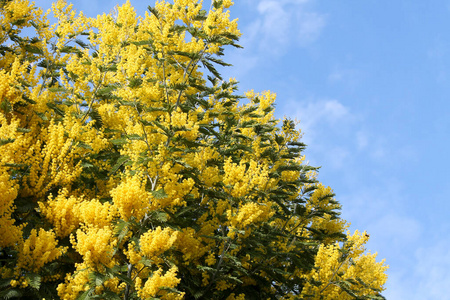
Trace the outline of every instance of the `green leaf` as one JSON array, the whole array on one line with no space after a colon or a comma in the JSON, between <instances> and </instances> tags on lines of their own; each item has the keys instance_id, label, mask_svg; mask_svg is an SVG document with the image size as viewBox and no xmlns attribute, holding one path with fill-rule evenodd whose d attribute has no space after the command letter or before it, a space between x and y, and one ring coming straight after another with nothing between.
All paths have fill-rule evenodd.
<instances>
[{"instance_id":1,"label":"green leaf","mask_svg":"<svg viewBox=\"0 0 450 300\"><path fill-rule=\"evenodd\" d=\"M251 106L244 110L239 114L242 116L244 116L253 112L257 110L258 108L258 106L254 105L256 106ZM255 122L254 120L253 122Z\"/></svg>"},{"instance_id":2,"label":"green leaf","mask_svg":"<svg viewBox=\"0 0 450 300\"><path fill-rule=\"evenodd\" d=\"M67 54L71 53L82 54L81 50L80 50L77 48L73 46L64 46L58 50L62 53L67 53Z\"/></svg>"},{"instance_id":3,"label":"green leaf","mask_svg":"<svg viewBox=\"0 0 450 300\"><path fill-rule=\"evenodd\" d=\"M93 148L89 145L83 142L79 141L78 141L76 145L77 147L90 150L93 150Z\"/></svg>"},{"instance_id":4,"label":"green leaf","mask_svg":"<svg viewBox=\"0 0 450 300\"><path fill-rule=\"evenodd\" d=\"M127 138L121 138L112 140L111 139L111 143L115 145L123 145L128 143L128 142Z\"/></svg>"},{"instance_id":5,"label":"green leaf","mask_svg":"<svg viewBox=\"0 0 450 300\"><path fill-rule=\"evenodd\" d=\"M22 94L22 99L23 99L27 102L31 104L36 104L37 102L29 98L26 94Z\"/></svg>"},{"instance_id":6,"label":"green leaf","mask_svg":"<svg viewBox=\"0 0 450 300\"><path fill-rule=\"evenodd\" d=\"M33 273L29 273L25 275L25 277L28 281L30 286L35 289L38 290L39 290L41 283L41 276L38 274Z\"/></svg>"},{"instance_id":7,"label":"green leaf","mask_svg":"<svg viewBox=\"0 0 450 300\"><path fill-rule=\"evenodd\" d=\"M89 47L89 45L85 43L81 40L80 39L76 39L75 42L76 43L80 46L85 49Z\"/></svg>"},{"instance_id":8,"label":"green leaf","mask_svg":"<svg viewBox=\"0 0 450 300\"><path fill-rule=\"evenodd\" d=\"M103 125L103 122L100 114L96 108L92 108L88 115L89 115L94 122L94 126L96 129L100 129Z\"/></svg>"},{"instance_id":9,"label":"green leaf","mask_svg":"<svg viewBox=\"0 0 450 300\"><path fill-rule=\"evenodd\" d=\"M150 6L148 6L148 10L158 19L160 18L160 15L157 9Z\"/></svg>"},{"instance_id":10,"label":"green leaf","mask_svg":"<svg viewBox=\"0 0 450 300\"><path fill-rule=\"evenodd\" d=\"M63 117L64 117L65 113L65 112L53 103L46 103L47 106L55 111L55 113Z\"/></svg>"},{"instance_id":11,"label":"green leaf","mask_svg":"<svg viewBox=\"0 0 450 300\"><path fill-rule=\"evenodd\" d=\"M126 137L130 140L144 140L144 137L141 136L137 134L129 134L131 135L126 135Z\"/></svg>"},{"instance_id":12,"label":"green leaf","mask_svg":"<svg viewBox=\"0 0 450 300\"><path fill-rule=\"evenodd\" d=\"M142 85L143 81L141 78L133 78L129 80L129 85L127 85L131 88L136 88Z\"/></svg>"},{"instance_id":13,"label":"green leaf","mask_svg":"<svg viewBox=\"0 0 450 300\"><path fill-rule=\"evenodd\" d=\"M94 292L94 288L91 288L89 289L77 297L77 300L87 300L91 299L92 293Z\"/></svg>"},{"instance_id":14,"label":"green leaf","mask_svg":"<svg viewBox=\"0 0 450 300\"><path fill-rule=\"evenodd\" d=\"M119 295L114 292L108 290L103 293L104 294L99 295L99 299L113 299L122 300L122 299Z\"/></svg>"},{"instance_id":15,"label":"green leaf","mask_svg":"<svg viewBox=\"0 0 450 300\"><path fill-rule=\"evenodd\" d=\"M118 273L117 273L113 275L115 275L115 277L116 277L123 281L124 282L130 285L131 286L133 286L133 282L130 278L125 275Z\"/></svg>"},{"instance_id":16,"label":"green leaf","mask_svg":"<svg viewBox=\"0 0 450 300\"><path fill-rule=\"evenodd\" d=\"M149 39L150 40L134 41L130 43L133 44L137 46L151 45L153 44L153 40Z\"/></svg>"},{"instance_id":17,"label":"green leaf","mask_svg":"<svg viewBox=\"0 0 450 300\"><path fill-rule=\"evenodd\" d=\"M31 129L21 128L17 128L16 131L19 132L23 133L27 133L31 132Z\"/></svg>"},{"instance_id":18,"label":"green leaf","mask_svg":"<svg viewBox=\"0 0 450 300\"><path fill-rule=\"evenodd\" d=\"M220 74L214 67L212 64L205 59L202 59L201 61L204 67L206 67L214 76L220 80L224 80L223 79Z\"/></svg>"},{"instance_id":19,"label":"green leaf","mask_svg":"<svg viewBox=\"0 0 450 300\"><path fill-rule=\"evenodd\" d=\"M166 135L170 136L172 135L170 130L159 122L155 120L155 121L152 122L155 124L155 125L166 133Z\"/></svg>"},{"instance_id":20,"label":"green leaf","mask_svg":"<svg viewBox=\"0 0 450 300\"><path fill-rule=\"evenodd\" d=\"M4 166L15 168L24 168L29 166L27 164L15 163L5 163Z\"/></svg>"},{"instance_id":21,"label":"green leaf","mask_svg":"<svg viewBox=\"0 0 450 300\"><path fill-rule=\"evenodd\" d=\"M117 235L118 241L119 245L120 244L129 231L129 222L123 220L119 220L119 221L114 228L114 233L116 237Z\"/></svg>"},{"instance_id":22,"label":"green leaf","mask_svg":"<svg viewBox=\"0 0 450 300\"><path fill-rule=\"evenodd\" d=\"M173 50L169 52L169 54L183 56L188 58L192 60L196 60L196 59L200 58L200 54L196 52L192 53L190 52L186 52L177 50Z\"/></svg>"},{"instance_id":23,"label":"green leaf","mask_svg":"<svg viewBox=\"0 0 450 300\"><path fill-rule=\"evenodd\" d=\"M14 299L12 298L20 299L23 295L23 291L15 288L14 289L10 289L4 290L0 292L0 298L3 299Z\"/></svg>"},{"instance_id":24,"label":"green leaf","mask_svg":"<svg viewBox=\"0 0 450 300\"><path fill-rule=\"evenodd\" d=\"M232 64L226 63L222 60L214 57L208 56L210 57L205 58L208 59L210 61L211 61L222 66L232 66Z\"/></svg>"},{"instance_id":25,"label":"green leaf","mask_svg":"<svg viewBox=\"0 0 450 300\"><path fill-rule=\"evenodd\" d=\"M9 143L13 143L15 140L16 139L9 138L7 139L0 139L0 146L2 146Z\"/></svg>"},{"instance_id":26,"label":"green leaf","mask_svg":"<svg viewBox=\"0 0 450 300\"><path fill-rule=\"evenodd\" d=\"M0 279L0 289L2 290L7 287L10 286L10 281L11 283L12 278L7 278L5 279Z\"/></svg>"},{"instance_id":27,"label":"green leaf","mask_svg":"<svg viewBox=\"0 0 450 300\"><path fill-rule=\"evenodd\" d=\"M152 194L155 199L163 199L167 197L168 196L164 190L165 189L160 189L156 191L151 191Z\"/></svg>"},{"instance_id":28,"label":"green leaf","mask_svg":"<svg viewBox=\"0 0 450 300\"><path fill-rule=\"evenodd\" d=\"M32 45L24 45L25 50L29 52L34 54L38 54L42 55L44 54L43 50L36 46Z\"/></svg>"},{"instance_id":29,"label":"green leaf","mask_svg":"<svg viewBox=\"0 0 450 300\"><path fill-rule=\"evenodd\" d=\"M157 211L152 214L152 218L160 222L165 222L167 221L169 216L168 215L168 214L162 211Z\"/></svg>"},{"instance_id":30,"label":"green leaf","mask_svg":"<svg viewBox=\"0 0 450 300\"><path fill-rule=\"evenodd\" d=\"M110 174L114 174L120 167L130 160L129 156L121 156L116 162L114 166L111 169Z\"/></svg>"},{"instance_id":31,"label":"green leaf","mask_svg":"<svg viewBox=\"0 0 450 300\"><path fill-rule=\"evenodd\" d=\"M4 99L0 105L0 107L4 112L8 113L12 111L12 107L9 101L5 100Z\"/></svg>"},{"instance_id":32,"label":"green leaf","mask_svg":"<svg viewBox=\"0 0 450 300\"><path fill-rule=\"evenodd\" d=\"M213 5L215 9L219 9L222 5L223 4L223 0L212 0L214 1L213 4Z\"/></svg>"},{"instance_id":33,"label":"green leaf","mask_svg":"<svg viewBox=\"0 0 450 300\"><path fill-rule=\"evenodd\" d=\"M81 167L86 169L94 167L94 165L90 163L86 162L83 162L81 165Z\"/></svg>"},{"instance_id":34,"label":"green leaf","mask_svg":"<svg viewBox=\"0 0 450 300\"><path fill-rule=\"evenodd\" d=\"M118 88L116 87L118 86L110 85L100 89L96 92L96 96L103 97L109 96L111 93L113 91Z\"/></svg>"},{"instance_id":35,"label":"green leaf","mask_svg":"<svg viewBox=\"0 0 450 300\"><path fill-rule=\"evenodd\" d=\"M96 286L101 286L108 278L104 275L100 273L96 272L91 272L89 275L90 282Z\"/></svg>"},{"instance_id":36,"label":"green leaf","mask_svg":"<svg viewBox=\"0 0 450 300\"><path fill-rule=\"evenodd\" d=\"M188 87L188 85L184 83L177 83L175 84L171 84L169 87L175 90L183 91L187 89Z\"/></svg>"}]
</instances>

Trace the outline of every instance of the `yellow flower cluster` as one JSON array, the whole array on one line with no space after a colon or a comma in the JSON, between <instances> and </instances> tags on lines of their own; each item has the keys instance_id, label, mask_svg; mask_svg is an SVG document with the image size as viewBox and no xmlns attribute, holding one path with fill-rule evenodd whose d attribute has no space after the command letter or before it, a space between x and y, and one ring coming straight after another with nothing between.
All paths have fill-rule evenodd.
<instances>
[{"instance_id":1,"label":"yellow flower cluster","mask_svg":"<svg viewBox=\"0 0 450 300\"><path fill-rule=\"evenodd\" d=\"M14 201L18 194L17 190L18 186L16 186L13 182L9 180L9 175L1 169L0 172L0 237L1 235L0 243L0 247L10 247L16 245L20 240L22 233L21 226L14 226L15 221L11 219L11 215L14 209Z\"/></svg>"},{"instance_id":2,"label":"yellow flower cluster","mask_svg":"<svg viewBox=\"0 0 450 300\"><path fill-rule=\"evenodd\" d=\"M108 202L102 203L98 200L94 199L95 200L87 200L80 203L73 208L75 212L82 223L89 226L94 226L100 228L111 226L112 221L115 217L117 213L116 208Z\"/></svg>"},{"instance_id":3,"label":"yellow flower cluster","mask_svg":"<svg viewBox=\"0 0 450 300\"><path fill-rule=\"evenodd\" d=\"M22 76L20 75L26 73L26 65L21 63L20 58L15 58L13 63L9 72L4 70L0 69L0 99L7 99L12 105L16 103L21 100L21 96L18 90L13 86L17 84L16 80Z\"/></svg>"},{"instance_id":4,"label":"yellow flower cluster","mask_svg":"<svg viewBox=\"0 0 450 300\"><path fill-rule=\"evenodd\" d=\"M136 284L138 292L139 297L143 299L148 299L157 297L164 300L180 300L184 298L184 293L176 293L167 291L161 289L161 287L174 288L180 283L180 279L176 277L178 268L174 266L162 276L163 270L160 268L155 272L152 275L145 283L143 287L141 287L140 277Z\"/></svg>"},{"instance_id":5,"label":"yellow flower cluster","mask_svg":"<svg viewBox=\"0 0 450 300\"><path fill-rule=\"evenodd\" d=\"M269 205L265 204L261 204L253 202L249 202L239 207L237 214L233 216L232 210L228 210L227 213L231 226L238 228L244 228L252 224L255 224L261 222L267 221L274 213Z\"/></svg>"},{"instance_id":6,"label":"yellow flower cluster","mask_svg":"<svg viewBox=\"0 0 450 300\"><path fill-rule=\"evenodd\" d=\"M224 7L222 6L216 10L210 11L207 18L204 22L203 27L205 31L208 35L212 36L227 32L240 36L241 34L237 27L237 19L230 21L230 15L228 10L224 11ZM206 52L211 53L217 53L219 49L219 44L213 43ZM231 5L231 1L227 1L227 5Z\"/></svg>"},{"instance_id":7,"label":"yellow flower cluster","mask_svg":"<svg viewBox=\"0 0 450 300\"><path fill-rule=\"evenodd\" d=\"M224 170L225 174L223 178L223 182L225 186L231 186L228 189L231 195L235 197L243 197L249 195L250 191L255 188L260 190L264 190L265 186L269 179L268 174L268 167L260 164L254 160L250 160L248 168L246 163L242 161L239 164L233 163L230 156L224 163Z\"/></svg>"},{"instance_id":8,"label":"yellow flower cluster","mask_svg":"<svg viewBox=\"0 0 450 300\"><path fill-rule=\"evenodd\" d=\"M136 265L140 262L142 258L142 253L141 255L140 251L136 250L136 245L133 241L128 244L128 250L124 250L124 253L127 257L131 264Z\"/></svg>"},{"instance_id":9,"label":"yellow flower cluster","mask_svg":"<svg viewBox=\"0 0 450 300\"><path fill-rule=\"evenodd\" d=\"M67 189L63 189L54 200L51 195L46 202L39 202L39 207L41 212L52 224L57 236L61 237L65 237L81 226L82 224L102 228L106 226L110 226L113 219L117 213L116 208L108 202L102 204L97 199L87 200L82 197L77 197L69 194Z\"/></svg>"},{"instance_id":10,"label":"yellow flower cluster","mask_svg":"<svg viewBox=\"0 0 450 300\"><path fill-rule=\"evenodd\" d=\"M73 246L80 255L82 255L84 261L88 266L95 267L107 266L110 267L114 266L115 262L112 258L114 254L114 248L117 243L117 239L114 238L112 230L108 227L101 228L93 227L89 227L82 229L78 229L76 233L76 240L73 234L70 239Z\"/></svg>"},{"instance_id":11,"label":"yellow flower cluster","mask_svg":"<svg viewBox=\"0 0 450 300\"><path fill-rule=\"evenodd\" d=\"M90 27L89 20L84 16L82 12L76 18L76 12L73 8L72 4L67 5L67 2L64 0L59 0L52 4L52 11L54 15L58 22L53 25L49 30L57 33L59 38L56 45L58 49L62 47L67 43L71 36L80 33L89 29Z\"/></svg>"},{"instance_id":12,"label":"yellow flower cluster","mask_svg":"<svg viewBox=\"0 0 450 300\"><path fill-rule=\"evenodd\" d=\"M217 281L216 285L216 289L220 291L223 291L229 288L231 288L235 285L232 283L228 282L224 280L221 280Z\"/></svg>"},{"instance_id":13,"label":"yellow flower cluster","mask_svg":"<svg viewBox=\"0 0 450 300\"><path fill-rule=\"evenodd\" d=\"M34 5L30 4L29 0L18 0L14 1L8 1L4 7L5 13L1 14L0 22L2 25L4 31L8 32L12 28L11 24L16 24L17 28L22 28L28 25L28 22L34 18L34 17L39 15L39 11L33 8ZM26 22L15 22L20 20L24 20Z\"/></svg>"},{"instance_id":14,"label":"yellow flower cluster","mask_svg":"<svg viewBox=\"0 0 450 300\"><path fill-rule=\"evenodd\" d=\"M184 201L182 200L186 195L190 193L194 186L195 182L192 178L182 179L181 180L182 176L178 174L182 167L178 165L173 166L172 162L168 163L165 163L161 168L159 172L161 175L160 184L164 187L164 191L168 194L166 198L153 199L153 203L152 207L157 208L161 208L184 205Z\"/></svg>"},{"instance_id":15,"label":"yellow flower cluster","mask_svg":"<svg viewBox=\"0 0 450 300\"><path fill-rule=\"evenodd\" d=\"M175 136L180 136L185 138L188 140L194 140L197 138L199 125L197 123L197 117L195 113L186 114L182 112L180 108L178 108L177 111L172 112L170 119L172 126L181 128L182 127L187 128L182 130L177 130Z\"/></svg>"},{"instance_id":16,"label":"yellow flower cluster","mask_svg":"<svg viewBox=\"0 0 450 300\"><path fill-rule=\"evenodd\" d=\"M89 281L89 275L91 271L88 265L84 262L79 264L75 264L76 270L73 275L69 274L66 275L65 282L58 285L57 289L58 295L61 299L68 300L73 300L77 299L80 293L85 291L88 287L87 285Z\"/></svg>"},{"instance_id":17,"label":"yellow flower cluster","mask_svg":"<svg viewBox=\"0 0 450 300\"><path fill-rule=\"evenodd\" d=\"M138 220L142 219L145 215L150 205L150 201L151 197L147 191L146 193L145 187L140 178L136 176L128 177L120 184L114 189L110 193L112 197L114 205L117 209L122 219L127 220L132 216Z\"/></svg>"},{"instance_id":18,"label":"yellow flower cluster","mask_svg":"<svg viewBox=\"0 0 450 300\"><path fill-rule=\"evenodd\" d=\"M219 153L213 148L205 148L200 151L193 153L189 153L186 157L186 163L193 167L197 168L200 172L199 179L207 186L211 187L216 183L221 181L222 176L220 174L219 168L216 166L206 166L208 160L213 160L219 158Z\"/></svg>"},{"instance_id":19,"label":"yellow flower cluster","mask_svg":"<svg viewBox=\"0 0 450 300\"><path fill-rule=\"evenodd\" d=\"M242 293L237 296L236 297L235 293L231 293L226 299L227 300L245 300L245 294Z\"/></svg>"},{"instance_id":20,"label":"yellow flower cluster","mask_svg":"<svg viewBox=\"0 0 450 300\"><path fill-rule=\"evenodd\" d=\"M196 231L192 228L184 228L181 232L177 232L177 238L175 243L176 249L183 253L183 257L185 261L189 261L203 256L208 250L208 248L203 246L200 239L196 235Z\"/></svg>"},{"instance_id":21,"label":"yellow flower cluster","mask_svg":"<svg viewBox=\"0 0 450 300\"><path fill-rule=\"evenodd\" d=\"M67 251L67 248L63 247L58 247L58 243L54 231L47 231L41 228L38 233L35 229L32 229L29 237L24 242L21 250L19 254L17 265L18 269L24 269L36 272L47 263L59 258L63 253Z\"/></svg>"},{"instance_id":22,"label":"yellow flower cluster","mask_svg":"<svg viewBox=\"0 0 450 300\"><path fill-rule=\"evenodd\" d=\"M316 210L325 211L329 211L336 210L340 209L340 205L334 201L332 189L321 184L318 184L316 189L306 203L306 207L308 214ZM344 232L348 225L346 221L342 219L338 218L333 218L329 213L324 213L324 215L317 217L313 217L310 225L312 229L321 230L330 234ZM334 241L334 239L326 239L323 243L327 244Z\"/></svg>"},{"instance_id":23,"label":"yellow flower cluster","mask_svg":"<svg viewBox=\"0 0 450 300\"><path fill-rule=\"evenodd\" d=\"M388 278L385 272L388 267L384 263L384 259L380 262L376 262L376 254L364 254L365 250L364 244L368 241L369 237L364 231L361 235L357 230L353 235L348 234L348 240L342 247L338 243L326 245L321 245L315 259L315 267L310 273L303 276L307 279L312 279L316 282L321 282L321 285L315 286L308 281L302 292L302 295L315 295L309 299L352 299L354 298L347 294L336 283L340 280L355 280L360 279L364 281L367 286L354 286L350 287L355 294L360 295L374 295L377 293L369 288L384 290L383 286Z\"/></svg>"},{"instance_id":24,"label":"yellow flower cluster","mask_svg":"<svg viewBox=\"0 0 450 300\"><path fill-rule=\"evenodd\" d=\"M162 228L159 225L158 227L143 234L140 239L140 244L141 252L147 257L155 261L155 262L159 262L158 256L159 256L172 247L177 240L178 232L177 232L169 228L160 229Z\"/></svg>"},{"instance_id":25,"label":"yellow flower cluster","mask_svg":"<svg viewBox=\"0 0 450 300\"><path fill-rule=\"evenodd\" d=\"M73 208L79 204L80 200L76 197L72 196L68 197L68 193L67 189L63 189L54 200L51 195L47 202L39 202L39 207L41 212L52 224L55 231L58 236L62 238L67 236L80 225L80 220L77 215L74 211Z\"/></svg>"},{"instance_id":26,"label":"yellow flower cluster","mask_svg":"<svg viewBox=\"0 0 450 300\"><path fill-rule=\"evenodd\" d=\"M72 152L73 144L73 140L67 137L64 124L60 123L51 123L46 130L42 131L39 139L27 149L25 156L26 161L31 164L27 183L24 188L26 193L42 196L54 185L68 186L79 176L82 171L81 163L74 164L74 157Z\"/></svg>"}]
</instances>

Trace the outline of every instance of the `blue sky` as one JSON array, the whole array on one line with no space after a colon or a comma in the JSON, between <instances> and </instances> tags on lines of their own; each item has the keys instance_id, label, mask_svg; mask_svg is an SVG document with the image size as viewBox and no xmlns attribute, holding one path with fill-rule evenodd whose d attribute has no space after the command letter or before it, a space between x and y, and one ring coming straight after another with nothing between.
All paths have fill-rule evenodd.
<instances>
[{"instance_id":1,"label":"blue sky","mask_svg":"<svg viewBox=\"0 0 450 300\"><path fill-rule=\"evenodd\" d=\"M235 65L223 71L225 77L234 77L239 81L242 92L252 89L256 91L270 90L277 93L277 117L288 116L299 120L304 142L308 144L307 157L311 165L322 166L319 177L323 183L332 187L343 207L342 217L352 223L351 229L367 230L371 237L368 248L387 260L389 278L384 295L390 300L417 299L450 299L447 289L450 285L450 221L448 217L450 208L450 100L450 1L367 0L363 1L275 0L236 0L230 14L236 19L243 34L241 42L245 49L227 49L225 60ZM119 1L82 1L75 1L75 7L90 16L111 11ZM139 14L143 14L148 5L153 5L154 1L131 0ZM50 7L50 1L36 1L36 5L46 8Z\"/></svg>"}]
</instances>

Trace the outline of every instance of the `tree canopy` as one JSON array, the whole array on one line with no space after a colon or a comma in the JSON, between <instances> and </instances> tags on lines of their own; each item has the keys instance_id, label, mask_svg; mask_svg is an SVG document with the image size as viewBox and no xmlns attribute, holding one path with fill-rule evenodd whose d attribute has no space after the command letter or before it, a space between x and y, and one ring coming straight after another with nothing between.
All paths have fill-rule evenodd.
<instances>
[{"instance_id":1,"label":"tree canopy","mask_svg":"<svg viewBox=\"0 0 450 300\"><path fill-rule=\"evenodd\" d=\"M291 119L278 120L274 115L275 94L270 92L237 94L237 80L223 80L216 66L230 66L222 60L226 47L238 47L239 32L236 20L230 20L228 8L233 4L230 0L213 0L206 10L198 0L159 1L140 18L128 1L114 12L89 18L63 1L56 2L47 14L26 0L0 0L0 298L26 297L32 299L384 299L380 294L387 279L384 261L376 262L376 254L366 253L364 246L370 236L364 232L349 233L347 222L339 217L340 206L331 189L318 182L316 168L306 164L300 132Z\"/></svg>"}]
</instances>

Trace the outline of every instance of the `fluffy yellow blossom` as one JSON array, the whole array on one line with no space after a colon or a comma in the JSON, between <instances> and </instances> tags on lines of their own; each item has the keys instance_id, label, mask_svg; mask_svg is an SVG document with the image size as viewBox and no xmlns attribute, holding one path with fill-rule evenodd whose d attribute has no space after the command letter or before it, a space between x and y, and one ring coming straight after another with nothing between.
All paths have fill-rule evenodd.
<instances>
[{"instance_id":1,"label":"fluffy yellow blossom","mask_svg":"<svg viewBox=\"0 0 450 300\"><path fill-rule=\"evenodd\" d=\"M74 209L79 219L83 224L100 228L111 225L112 221L116 215L116 210L114 206L107 202L103 203L95 199L91 200L86 200L79 203Z\"/></svg>"},{"instance_id":2,"label":"fluffy yellow blossom","mask_svg":"<svg viewBox=\"0 0 450 300\"><path fill-rule=\"evenodd\" d=\"M238 212L233 216L232 210L227 210L228 218L230 219L230 223L233 227L240 228L244 228L251 224L254 224L268 220L274 213L269 205L265 204L260 204L253 202L249 202L239 207Z\"/></svg>"},{"instance_id":3,"label":"fluffy yellow blossom","mask_svg":"<svg viewBox=\"0 0 450 300\"><path fill-rule=\"evenodd\" d=\"M170 249L177 239L178 234L179 233L169 228L162 229L159 225L155 230L150 230L143 234L140 239L140 245L141 251L144 255L153 260L158 261L158 256L162 254L166 251Z\"/></svg>"},{"instance_id":4,"label":"fluffy yellow blossom","mask_svg":"<svg viewBox=\"0 0 450 300\"><path fill-rule=\"evenodd\" d=\"M231 157L225 161L224 168L225 174L223 179L223 183L227 186L230 186L229 190L231 194L235 197L241 197L246 196L254 187L263 191L268 180L268 170L267 166L261 165L254 160L250 161L248 168L247 169L247 164L241 161L239 164L233 163Z\"/></svg>"},{"instance_id":5,"label":"fluffy yellow blossom","mask_svg":"<svg viewBox=\"0 0 450 300\"><path fill-rule=\"evenodd\" d=\"M10 72L6 72L5 70L0 70L0 99L8 99L12 105L16 103L21 100L20 94L18 90L13 86L18 83L16 82L18 78L20 78L21 74L26 73L26 66L20 62L20 61L17 57L12 65Z\"/></svg>"},{"instance_id":6,"label":"fluffy yellow blossom","mask_svg":"<svg viewBox=\"0 0 450 300\"><path fill-rule=\"evenodd\" d=\"M68 236L71 232L79 227L80 221L79 215L75 212L74 213L74 208L78 205L81 200L74 196L68 196L68 192L66 188L60 192L56 198L50 196L48 201L44 202L39 202L39 206L42 214L51 222L56 233L60 237L64 237Z\"/></svg>"},{"instance_id":7,"label":"fluffy yellow blossom","mask_svg":"<svg viewBox=\"0 0 450 300\"><path fill-rule=\"evenodd\" d=\"M76 270L73 275L69 274L66 275L65 282L58 285L57 289L58 295L61 299L68 300L74 300L78 298L78 295L86 290L89 279L89 275L91 271L86 263L82 263L78 264L75 264Z\"/></svg>"},{"instance_id":8,"label":"fluffy yellow blossom","mask_svg":"<svg viewBox=\"0 0 450 300\"><path fill-rule=\"evenodd\" d=\"M107 227L102 228L92 227L88 227L84 229L78 229L76 233L76 238L71 234L71 243L76 250L83 258L87 265L92 266L108 266L110 267L114 265L113 257L114 249L118 241L113 237L113 233L111 229Z\"/></svg>"},{"instance_id":9,"label":"fluffy yellow blossom","mask_svg":"<svg viewBox=\"0 0 450 300\"><path fill-rule=\"evenodd\" d=\"M127 255L128 260L129 258L130 263L134 265L138 264L141 260L142 259L142 255L137 249L136 251L136 246L134 242L133 241L128 244L128 249L126 250L124 250L124 254Z\"/></svg>"},{"instance_id":10,"label":"fluffy yellow blossom","mask_svg":"<svg viewBox=\"0 0 450 300\"><path fill-rule=\"evenodd\" d=\"M19 269L24 269L36 272L47 263L59 258L68 249L64 247L58 247L58 242L56 239L55 233L51 231L46 231L41 228L38 233L35 229L32 229L29 237L24 242L21 251L20 251L17 265Z\"/></svg>"},{"instance_id":11,"label":"fluffy yellow blossom","mask_svg":"<svg viewBox=\"0 0 450 300\"><path fill-rule=\"evenodd\" d=\"M309 299L353 299L353 297L344 292L339 286L340 280L351 280L355 283L350 288L352 292L358 295L377 295L372 289L383 290L383 286L388 278L385 272L388 267L384 264L384 260L377 263L375 260L377 254L364 254L365 250L364 245L368 240L369 236L364 232L361 234L357 231L352 235L348 234L348 240L342 247L338 243L326 245L321 245L315 259L315 268L308 274L303 277L310 278L316 282L320 282L320 285L314 285L310 282L307 282L302 292L302 295L315 295ZM357 282L361 280L367 285L363 286Z\"/></svg>"},{"instance_id":12,"label":"fluffy yellow blossom","mask_svg":"<svg viewBox=\"0 0 450 300\"><path fill-rule=\"evenodd\" d=\"M0 173L0 237L0 247L8 247L13 246L19 242L22 235L21 226L14 226L15 221L11 218L11 214L14 209L13 203L18 194L17 190L17 186L9 178L8 173Z\"/></svg>"},{"instance_id":13,"label":"fluffy yellow blossom","mask_svg":"<svg viewBox=\"0 0 450 300\"><path fill-rule=\"evenodd\" d=\"M175 276L177 272L177 267L173 266L171 269L162 275L163 270L161 268L154 272L151 277L147 280L142 288L138 286L138 294L141 298L146 299L154 297L159 297L162 299L173 300L184 299L184 293L179 293L179 294L162 290L161 287L175 288L181 280Z\"/></svg>"},{"instance_id":14,"label":"fluffy yellow blossom","mask_svg":"<svg viewBox=\"0 0 450 300\"><path fill-rule=\"evenodd\" d=\"M150 196L146 191L141 179L136 176L128 178L124 181L118 186L110 192L111 196L112 196L114 205L117 209L122 219L127 220L132 216L138 220L142 219L147 211L150 204Z\"/></svg>"},{"instance_id":15,"label":"fluffy yellow blossom","mask_svg":"<svg viewBox=\"0 0 450 300\"><path fill-rule=\"evenodd\" d=\"M235 293L231 293L226 299L227 300L245 300L245 294L242 293L237 296L236 297Z\"/></svg>"},{"instance_id":16,"label":"fluffy yellow blossom","mask_svg":"<svg viewBox=\"0 0 450 300\"><path fill-rule=\"evenodd\" d=\"M44 202L39 202L39 206L42 214L53 224L56 234L60 237L65 237L81 226L82 224L102 228L111 225L112 220L116 214L115 208L109 203L101 203L97 199L88 200L83 197L77 197L73 195L69 195L68 189L63 189L54 200L51 195L48 201Z\"/></svg>"},{"instance_id":17,"label":"fluffy yellow blossom","mask_svg":"<svg viewBox=\"0 0 450 300\"><path fill-rule=\"evenodd\" d=\"M220 280L218 281L217 281L216 285L216 289L220 291L221 291L225 290L234 286L233 284L228 282L224 280Z\"/></svg>"},{"instance_id":18,"label":"fluffy yellow blossom","mask_svg":"<svg viewBox=\"0 0 450 300\"><path fill-rule=\"evenodd\" d=\"M181 231L182 232L177 232L177 238L175 244L176 248L183 253L184 260L187 261L203 256L208 250L208 248L204 246L201 242L200 238L197 237L194 228L188 228Z\"/></svg>"}]
</instances>

